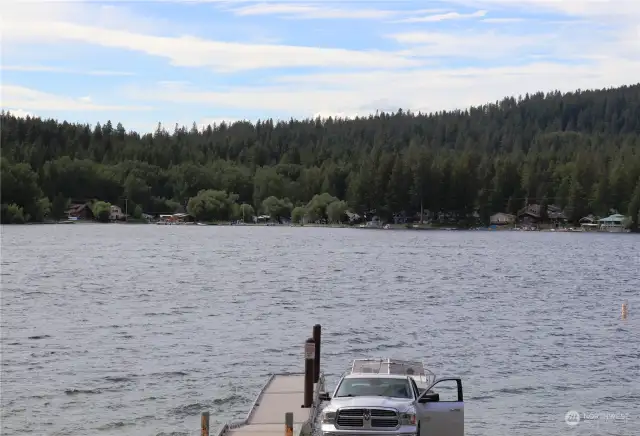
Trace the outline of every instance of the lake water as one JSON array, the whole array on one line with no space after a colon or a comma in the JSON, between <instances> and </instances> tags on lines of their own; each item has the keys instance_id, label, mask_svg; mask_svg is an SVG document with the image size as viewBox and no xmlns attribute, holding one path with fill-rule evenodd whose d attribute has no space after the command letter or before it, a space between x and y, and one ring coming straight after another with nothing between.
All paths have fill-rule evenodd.
<instances>
[{"instance_id":1,"label":"lake water","mask_svg":"<svg viewBox=\"0 0 640 436\"><path fill-rule=\"evenodd\" d=\"M213 430L227 420L242 418L270 372L302 370L302 345L316 322L323 325L323 367L331 387L353 358L371 356L424 359L437 376L462 376L465 393L465 434L489 436L572 435L637 435L640 421L640 237L627 234L586 234L515 232L384 231L322 228L108 225L76 224L66 226L2 226L2 435L198 435L200 411L210 410ZM570 428L564 421L568 410L587 413L591 419ZM628 300L629 318L621 320L621 303Z\"/></svg>"}]
</instances>

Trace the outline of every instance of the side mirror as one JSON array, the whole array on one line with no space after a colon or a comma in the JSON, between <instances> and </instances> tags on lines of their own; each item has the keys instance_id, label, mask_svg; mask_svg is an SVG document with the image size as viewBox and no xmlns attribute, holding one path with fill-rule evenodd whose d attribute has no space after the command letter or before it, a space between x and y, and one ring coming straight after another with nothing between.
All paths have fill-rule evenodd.
<instances>
[{"instance_id":1,"label":"side mirror","mask_svg":"<svg viewBox=\"0 0 640 436\"><path fill-rule=\"evenodd\" d=\"M319 395L319 400L322 401L330 401L331 399L331 397L329 393L327 392L320 392Z\"/></svg>"},{"instance_id":2,"label":"side mirror","mask_svg":"<svg viewBox=\"0 0 640 436\"><path fill-rule=\"evenodd\" d=\"M425 395L419 399L419 403L438 402L439 402L439 394L437 393L430 393Z\"/></svg>"}]
</instances>

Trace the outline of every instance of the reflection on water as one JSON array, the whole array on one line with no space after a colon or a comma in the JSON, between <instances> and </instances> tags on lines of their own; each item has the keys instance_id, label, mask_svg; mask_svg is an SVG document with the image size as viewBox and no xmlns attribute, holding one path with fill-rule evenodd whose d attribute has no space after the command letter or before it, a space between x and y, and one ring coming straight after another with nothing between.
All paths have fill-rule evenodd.
<instances>
[{"instance_id":1,"label":"reflection on water","mask_svg":"<svg viewBox=\"0 0 640 436\"><path fill-rule=\"evenodd\" d=\"M67 226L4 226L2 230L2 434L115 435L196 434L201 410L210 410L213 428L229 419L242 418L270 372L302 369L302 345L316 322L323 325L323 365L331 386L353 358L372 356L424 359L437 376L462 376L465 390L466 435L635 435L640 424L640 315L640 239L632 235L459 232L423 232L296 228L89 225L78 224ZM570 427L564 421L569 409L602 415ZM630 316L621 321L620 306L627 299ZM604 419L606 413L629 414L625 419Z\"/></svg>"}]
</instances>

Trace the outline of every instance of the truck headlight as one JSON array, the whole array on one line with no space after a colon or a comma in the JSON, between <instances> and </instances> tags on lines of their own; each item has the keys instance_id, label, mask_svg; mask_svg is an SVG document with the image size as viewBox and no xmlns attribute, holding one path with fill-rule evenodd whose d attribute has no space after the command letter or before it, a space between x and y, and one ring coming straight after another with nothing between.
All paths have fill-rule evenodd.
<instances>
[{"instance_id":1,"label":"truck headlight","mask_svg":"<svg viewBox=\"0 0 640 436\"><path fill-rule=\"evenodd\" d=\"M321 422L331 424L335 422L336 416L336 411L329 410L331 411L323 411L321 414Z\"/></svg>"},{"instance_id":2,"label":"truck headlight","mask_svg":"<svg viewBox=\"0 0 640 436\"><path fill-rule=\"evenodd\" d=\"M416 417L415 410L409 410L400 414L400 421L401 425L416 425Z\"/></svg>"}]
</instances>

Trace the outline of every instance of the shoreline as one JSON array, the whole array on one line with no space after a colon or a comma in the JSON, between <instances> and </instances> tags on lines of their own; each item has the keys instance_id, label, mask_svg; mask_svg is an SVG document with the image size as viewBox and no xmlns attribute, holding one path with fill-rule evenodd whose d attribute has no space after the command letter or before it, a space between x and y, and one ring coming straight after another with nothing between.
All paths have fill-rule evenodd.
<instances>
[{"instance_id":1,"label":"shoreline","mask_svg":"<svg viewBox=\"0 0 640 436\"><path fill-rule=\"evenodd\" d=\"M199 223L195 222L191 223L166 225L170 226L205 227L203 226L233 227L277 227L320 228L370 230L435 231L462 231L485 232L510 232L563 233L596 234L636 234L640 233L627 230L614 232L609 231L577 230L569 230L569 228L546 228L535 230L526 230L519 228L505 227L501 228L481 227L475 227L471 228L450 226L421 226L409 227L405 224L389 224L388 228L381 227L340 224L303 224L255 223L234 224L227 222L219 222ZM44 222L37 222L18 224L6 223L1 226L15 226L52 225L69 225L73 224L88 225L158 225L165 226L165 224L158 224L155 222L133 221L127 222L113 222L103 223L94 221L82 220L76 221Z\"/></svg>"}]
</instances>

